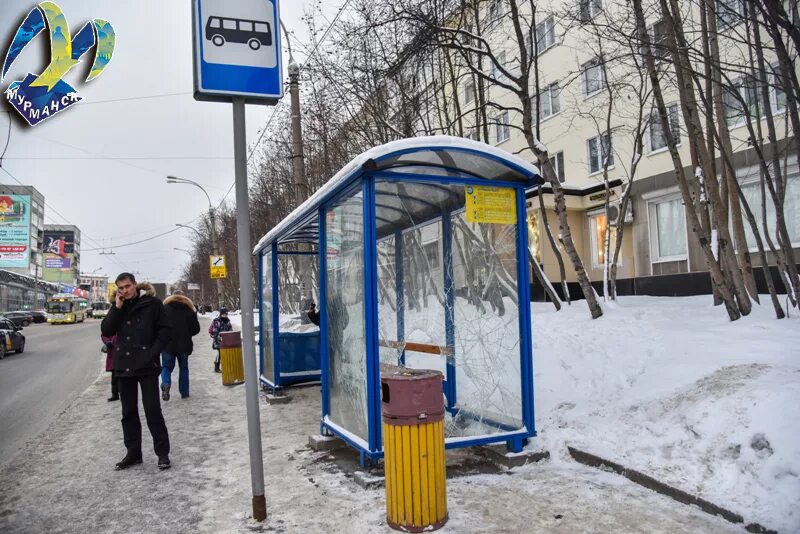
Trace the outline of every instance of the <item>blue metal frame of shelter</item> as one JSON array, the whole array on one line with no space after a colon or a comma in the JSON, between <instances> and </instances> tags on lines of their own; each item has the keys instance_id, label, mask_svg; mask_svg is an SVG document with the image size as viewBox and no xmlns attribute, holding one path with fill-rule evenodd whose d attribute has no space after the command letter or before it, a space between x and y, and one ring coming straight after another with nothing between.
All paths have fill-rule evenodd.
<instances>
[{"instance_id":1,"label":"blue metal frame of shelter","mask_svg":"<svg viewBox=\"0 0 800 534\"><path fill-rule=\"evenodd\" d=\"M264 347L262 342L263 336L263 321L259 319L259 344L261 368L260 373L260 382L268 388L273 390L295 384L319 381L322 375L321 370L311 370L305 373L282 374L280 368L281 364L278 356L280 352L279 298L280 299L278 283L279 269L280 265L278 260L280 256L318 256L320 252L279 250L277 241L271 245L270 251L271 265L272 302L273 330L271 339L273 348L273 372L271 376L264 376ZM263 255L258 263L259 273L259 312L263 311L263 259L267 255ZM325 339L321 337L322 329L320 329L320 339Z\"/></svg>"},{"instance_id":2,"label":"blue metal frame of shelter","mask_svg":"<svg viewBox=\"0 0 800 534\"><path fill-rule=\"evenodd\" d=\"M279 385L278 330L277 255L292 253L278 250L279 242L312 242L311 231L306 227L316 218L316 240L319 265L320 339L322 415L320 427L323 434L334 434L359 451L362 464L383 457L382 442L378 316L377 220L376 207L387 207L376 203L376 180L462 186L467 185L507 187L515 189L517 214L516 230L517 288L519 310L521 411L523 428L505 429L501 422L494 425L501 431L495 434L471 437L448 438L446 448L462 447L504 441L512 451L520 451L528 438L536 435L534 411L531 318L530 312L528 250L525 189L540 182L540 178L529 170L494 153L458 146L406 148L386 153L353 171L338 182L337 186L314 200L294 223L255 250L261 256L259 281L260 303L263 312L263 262L267 248L272 252L273 346L275 381L265 380L272 386ZM328 341L326 210L339 200L361 191L363 200L364 293L368 432L366 441L330 420L330 369ZM460 169L442 165L428 165L439 170L445 169L450 175L416 172L426 164L414 163L415 172L402 172L395 168L379 169L380 161L423 150L464 152L499 162L524 176L525 180L509 181L480 177ZM445 322L445 335L448 348L455 346L454 305L455 299L453 269L451 212L445 210L434 217L442 220L443 275L446 301ZM394 231L397 307L397 340L404 341L403 264L403 245L402 230ZM451 414L457 412L457 390L455 365L451 354L446 363L446 374L443 386L447 409ZM262 317L260 326L262 340L264 322ZM428 221L415 221L417 226Z\"/></svg>"}]
</instances>

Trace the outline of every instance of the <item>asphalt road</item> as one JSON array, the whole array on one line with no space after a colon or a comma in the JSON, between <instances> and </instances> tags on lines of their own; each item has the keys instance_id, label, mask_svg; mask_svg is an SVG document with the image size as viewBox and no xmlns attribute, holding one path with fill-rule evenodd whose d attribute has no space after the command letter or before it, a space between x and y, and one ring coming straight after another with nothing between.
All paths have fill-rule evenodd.
<instances>
[{"instance_id":1,"label":"asphalt road","mask_svg":"<svg viewBox=\"0 0 800 534\"><path fill-rule=\"evenodd\" d=\"M104 357L100 352L101 345L99 328L100 320L87 319L86 323L71 325L34 324L22 330L26 337L25 353L21 354L9 353L0 363L0 466L5 465L21 451L29 441L45 430L54 418L71 404L104 370Z\"/></svg>"}]
</instances>

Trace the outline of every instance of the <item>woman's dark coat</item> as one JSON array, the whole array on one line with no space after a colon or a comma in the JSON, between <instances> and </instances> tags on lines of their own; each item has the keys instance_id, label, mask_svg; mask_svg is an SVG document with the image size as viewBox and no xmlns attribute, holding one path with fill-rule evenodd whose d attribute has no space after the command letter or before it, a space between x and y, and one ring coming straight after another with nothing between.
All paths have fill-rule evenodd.
<instances>
[{"instance_id":1,"label":"woman's dark coat","mask_svg":"<svg viewBox=\"0 0 800 534\"><path fill-rule=\"evenodd\" d=\"M148 283L137 284L139 295L136 299L125 301L121 309L113 305L101 324L101 335L108 337L116 336L114 351L114 376L142 376L159 374L161 369L160 357L162 349L169 343L169 327L162 303L155 295L153 287Z\"/></svg>"},{"instance_id":2,"label":"woman's dark coat","mask_svg":"<svg viewBox=\"0 0 800 534\"><path fill-rule=\"evenodd\" d=\"M195 307L192 301L188 297L181 295L171 295L164 300L164 308L170 328L170 341L163 349L163 351L173 355L180 354L190 355L193 350L192 336L197 335L200 331L200 327Z\"/></svg>"}]
</instances>

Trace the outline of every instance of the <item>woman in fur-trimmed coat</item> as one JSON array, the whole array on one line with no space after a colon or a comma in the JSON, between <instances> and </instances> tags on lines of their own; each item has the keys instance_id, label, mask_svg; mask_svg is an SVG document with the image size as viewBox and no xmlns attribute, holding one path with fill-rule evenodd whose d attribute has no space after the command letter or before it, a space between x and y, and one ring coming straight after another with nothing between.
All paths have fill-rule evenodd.
<instances>
[{"instance_id":1,"label":"woman in fur-trimmed coat","mask_svg":"<svg viewBox=\"0 0 800 534\"><path fill-rule=\"evenodd\" d=\"M180 292L176 292L164 300L164 309L170 329L170 340L162 350L161 388L163 401L170 400L171 375L177 361L179 368L179 391L182 398L189 398L189 378L188 357L193 351L192 337L200 332L200 327L195 306L191 300Z\"/></svg>"}]
</instances>

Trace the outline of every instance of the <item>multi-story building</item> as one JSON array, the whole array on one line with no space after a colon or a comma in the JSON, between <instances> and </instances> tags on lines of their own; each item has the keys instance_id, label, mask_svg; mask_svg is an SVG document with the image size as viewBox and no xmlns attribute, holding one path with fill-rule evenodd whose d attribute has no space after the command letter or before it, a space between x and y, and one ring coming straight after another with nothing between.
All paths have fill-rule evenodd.
<instances>
[{"instance_id":1,"label":"multi-story building","mask_svg":"<svg viewBox=\"0 0 800 534\"><path fill-rule=\"evenodd\" d=\"M44 224L44 197L36 188L29 186L0 184L0 252L0 268L22 275L35 277L41 275L42 263L42 236Z\"/></svg>"},{"instance_id":2,"label":"multi-story building","mask_svg":"<svg viewBox=\"0 0 800 534\"><path fill-rule=\"evenodd\" d=\"M90 302L98 302L107 300L108 288L108 276L104 275L80 273L79 288L88 291Z\"/></svg>"},{"instance_id":3,"label":"multi-story building","mask_svg":"<svg viewBox=\"0 0 800 534\"><path fill-rule=\"evenodd\" d=\"M43 261L42 278L47 281L75 288L78 284L80 273L80 229L73 225L57 225L49 224L44 226L43 233Z\"/></svg>"},{"instance_id":4,"label":"multi-story building","mask_svg":"<svg viewBox=\"0 0 800 534\"><path fill-rule=\"evenodd\" d=\"M605 207L607 196L613 210L636 162L631 191L631 204L624 217L624 232L618 268L618 292L670 295L711 292L705 257L696 235L690 229L665 135L650 96L637 100L639 88L649 95L649 83L635 37L625 53L626 36L618 32L616 43L608 34L614 15L603 10L628 9L620 2L606 6L604 0L553 0L548 3L538 3L534 25L529 2L519 2L522 34L517 31L506 0L490 0L480 3L481 36L486 44L461 34L465 45L492 51L496 63L483 56L480 76L468 62L469 52L451 53L456 74L434 88L440 93L421 100L444 102L452 122L424 129L432 133L453 133L457 122L465 137L481 140L527 159L536 160L523 131L522 101L510 87L521 71L521 46L536 54L536 67L539 95L530 87L531 102L539 117L533 132L546 147L566 196L566 210L573 240L592 281L602 281L605 262L604 240L609 223ZM786 96L779 88L773 68L768 68L769 97L761 98L741 80L755 65L742 43L725 38L738 22L744 25L742 0L724 0L718 12L720 53L726 66L725 91L737 91L750 108L759 102L763 116L768 105L777 125L777 142L765 149L778 151L786 178L785 207L788 231L796 256L800 251L800 174L786 115ZM760 167L741 101L724 92L724 120L730 131L733 165L743 192L760 214ZM542 190L545 209L540 211L536 190L529 193L528 214L531 246L551 281L560 279L556 256L545 235L545 218L557 241L560 230L548 187ZM682 160L684 174L694 180L695 173L674 74L666 73L663 81L670 128ZM665 54L663 20L648 20L656 54ZM697 36L698 2L687 2L686 31ZM454 25L475 35L478 31L458 13ZM561 246L569 283L578 281ZM643 151L635 149L634 133L643 128ZM755 251L753 235L745 220L746 244ZM717 152L716 168L719 175L724 163ZM768 227L774 226L774 212L767 212ZM612 251L617 228L610 228ZM431 91L426 83L419 83L422 91ZM758 256L752 255L753 266L759 266ZM430 79L423 68L419 79ZM448 72L435 66L435 53L433 72ZM630 61L619 59L626 53ZM765 120L759 126L766 132Z\"/></svg>"}]
</instances>

